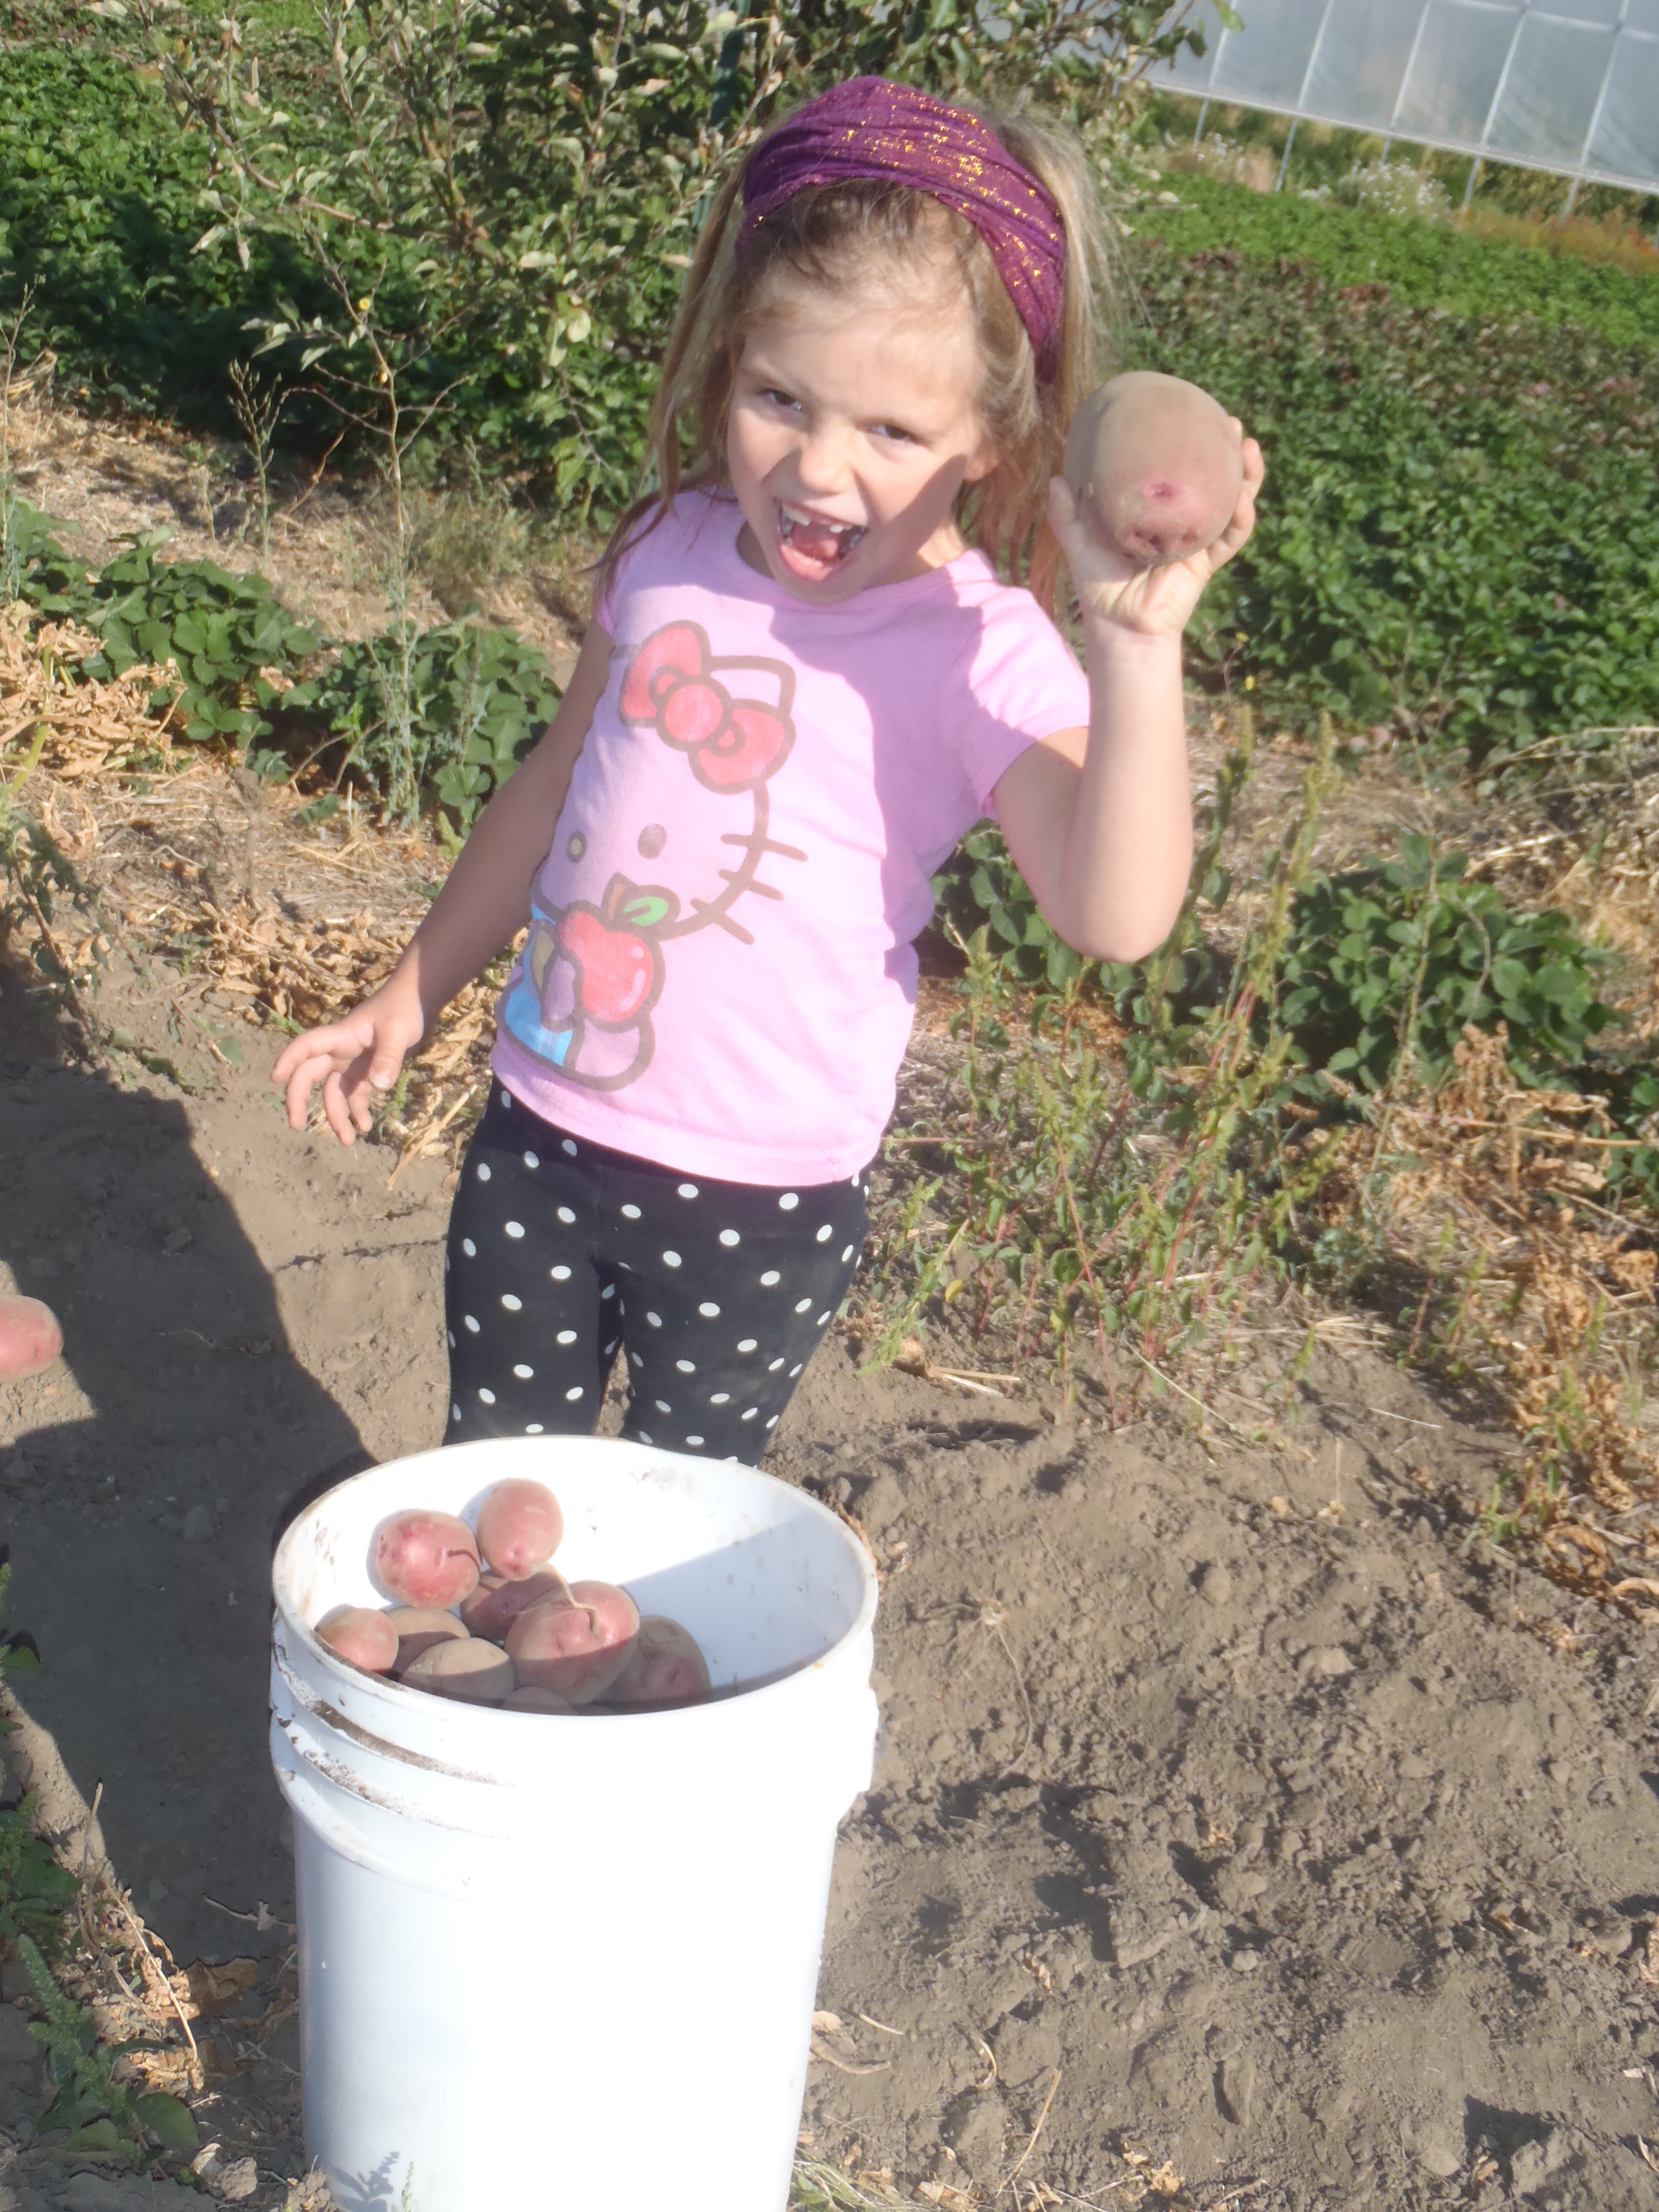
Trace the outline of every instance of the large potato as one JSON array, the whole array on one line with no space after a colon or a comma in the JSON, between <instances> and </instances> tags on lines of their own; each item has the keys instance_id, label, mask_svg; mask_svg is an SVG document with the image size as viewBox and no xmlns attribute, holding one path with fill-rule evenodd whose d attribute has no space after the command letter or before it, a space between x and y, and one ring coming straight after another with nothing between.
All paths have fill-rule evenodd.
<instances>
[{"instance_id":1,"label":"large potato","mask_svg":"<svg viewBox=\"0 0 1659 2212\"><path fill-rule=\"evenodd\" d=\"M551 1558L563 1534L563 1516L555 1496L544 1485L526 1479L509 1479L496 1484L483 1499L477 1514L477 1541L483 1559L493 1571L512 1581L528 1577Z\"/></svg>"},{"instance_id":2,"label":"large potato","mask_svg":"<svg viewBox=\"0 0 1659 2212\"><path fill-rule=\"evenodd\" d=\"M0 1296L0 1382L21 1381L43 1371L58 1358L64 1346L61 1326L51 1309L38 1299L20 1296Z\"/></svg>"},{"instance_id":3,"label":"large potato","mask_svg":"<svg viewBox=\"0 0 1659 2212\"><path fill-rule=\"evenodd\" d=\"M370 1607L341 1607L331 1613L315 1629L319 1641L351 1664L371 1673L385 1674L395 1667L398 1656L398 1636L388 1614Z\"/></svg>"},{"instance_id":4,"label":"large potato","mask_svg":"<svg viewBox=\"0 0 1659 2212\"><path fill-rule=\"evenodd\" d=\"M673 1620L660 1616L641 1617L633 1650L623 1668L605 1693L605 1703L616 1705L671 1705L686 1704L710 1692L710 1672L700 1648L689 1632Z\"/></svg>"},{"instance_id":5,"label":"large potato","mask_svg":"<svg viewBox=\"0 0 1659 2212\"><path fill-rule=\"evenodd\" d=\"M1243 483L1243 436L1218 402L1195 385L1171 376L1143 370L1115 377L1084 401L1073 419L1065 447L1064 474L1089 531L1097 542L1146 569L1174 562L1206 548L1222 534L1236 508Z\"/></svg>"},{"instance_id":6,"label":"large potato","mask_svg":"<svg viewBox=\"0 0 1659 2212\"><path fill-rule=\"evenodd\" d=\"M471 1530L458 1516L418 1508L392 1516L378 1530L373 1557L373 1571L391 1598L404 1606L443 1609L455 1605L476 1588L480 1571L478 1549Z\"/></svg>"},{"instance_id":7,"label":"large potato","mask_svg":"<svg viewBox=\"0 0 1659 2212\"><path fill-rule=\"evenodd\" d=\"M516 1679L513 1663L497 1645L478 1639L465 1638L436 1642L412 1662L401 1678L405 1686L422 1689L448 1698L479 1704L499 1705L514 1691Z\"/></svg>"},{"instance_id":8,"label":"large potato","mask_svg":"<svg viewBox=\"0 0 1659 2212\"><path fill-rule=\"evenodd\" d=\"M398 1641L394 1671L400 1676L415 1659L437 1642L465 1639L469 1631L452 1612L433 1607L398 1607L389 1611L383 1616L392 1626Z\"/></svg>"},{"instance_id":9,"label":"large potato","mask_svg":"<svg viewBox=\"0 0 1659 2212\"><path fill-rule=\"evenodd\" d=\"M592 1579L572 1584L568 1598L550 1597L520 1614L508 1629L506 1646L520 1680L549 1689L576 1705L589 1704L604 1694L628 1662L639 1626L637 1608L623 1589Z\"/></svg>"},{"instance_id":10,"label":"large potato","mask_svg":"<svg viewBox=\"0 0 1659 2212\"><path fill-rule=\"evenodd\" d=\"M556 1569L545 1567L520 1580L511 1580L500 1574L486 1571L474 1591L460 1604L460 1617L469 1633L501 1643L513 1620L521 1613L548 1597L569 1598L568 1586Z\"/></svg>"}]
</instances>

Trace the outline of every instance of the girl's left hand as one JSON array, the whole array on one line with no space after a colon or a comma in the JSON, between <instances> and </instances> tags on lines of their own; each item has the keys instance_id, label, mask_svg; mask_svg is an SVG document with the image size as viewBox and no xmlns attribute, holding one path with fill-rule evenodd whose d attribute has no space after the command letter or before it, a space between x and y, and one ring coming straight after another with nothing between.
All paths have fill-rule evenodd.
<instances>
[{"instance_id":1,"label":"girl's left hand","mask_svg":"<svg viewBox=\"0 0 1659 2212\"><path fill-rule=\"evenodd\" d=\"M1243 478L1237 504L1225 529L1210 546L1186 559L1153 568L1137 568L1122 555L1101 546L1083 525L1074 499L1062 477L1051 479L1048 516L1066 556L1085 626L1125 629L1145 636L1178 635L1183 631L1207 582L1249 540L1254 527L1256 495L1266 473L1260 446L1255 439L1243 438Z\"/></svg>"}]
</instances>

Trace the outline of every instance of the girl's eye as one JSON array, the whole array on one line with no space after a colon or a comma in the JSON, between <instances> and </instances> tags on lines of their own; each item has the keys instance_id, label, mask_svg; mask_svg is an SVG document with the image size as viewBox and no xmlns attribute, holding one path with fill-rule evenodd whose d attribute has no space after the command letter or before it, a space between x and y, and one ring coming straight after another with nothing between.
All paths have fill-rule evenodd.
<instances>
[{"instance_id":1,"label":"girl's eye","mask_svg":"<svg viewBox=\"0 0 1659 2212\"><path fill-rule=\"evenodd\" d=\"M891 423L879 423L875 426L875 435L883 440L902 443L914 442L911 434L901 426Z\"/></svg>"},{"instance_id":2,"label":"girl's eye","mask_svg":"<svg viewBox=\"0 0 1659 2212\"><path fill-rule=\"evenodd\" d=\"M799 403L788 392L773 387L763 387L759 396L767 401L787 410L796 408Z\"/></svg>"}]
</instances>

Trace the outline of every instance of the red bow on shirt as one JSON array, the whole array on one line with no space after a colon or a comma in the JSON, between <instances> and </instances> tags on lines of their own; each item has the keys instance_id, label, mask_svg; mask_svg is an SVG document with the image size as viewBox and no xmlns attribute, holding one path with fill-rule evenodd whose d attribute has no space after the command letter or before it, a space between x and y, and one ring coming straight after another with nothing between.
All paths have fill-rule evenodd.
<instances>
[{"instance_id":1,"label":"red bow on shirt","mask_svg":"<svg viewBox=\"0 0 1659 2212\"><path fill-rule=\"evenodd\" d=\"M795 678L788 664L770 659L713 655L707 633L698 624L675 622L653 633L640 647L626 673L620 696L620 712L626 723L653 726L666 744L688 752L693 772L708 788L732 794L762 784L783 763L796 735L790 715ZM714 675L720 670L747 670L772 676L780 685L777 704L736 697Z\"/></svg>"}]
</instances>

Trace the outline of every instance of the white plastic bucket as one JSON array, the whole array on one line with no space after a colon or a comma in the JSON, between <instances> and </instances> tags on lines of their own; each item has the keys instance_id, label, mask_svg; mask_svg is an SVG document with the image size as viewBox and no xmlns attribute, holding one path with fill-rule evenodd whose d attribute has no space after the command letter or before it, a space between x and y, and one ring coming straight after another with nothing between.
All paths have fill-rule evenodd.
<instances>
[{"instance_id":1,"label":"white plastic bucket","mask_svg":"<svg viewBox=\"0 0 1659 2212\"><path fill-rule=\"evenodd\" d=\"M462 1444L376 1468L329 1492L290 1526L276 1556L271 1755L295 1821L305 2137L343 2212L782 2212L801 2108L836 1824L871 1777L877 1711L869 1683L877 1583L868 1555L836 1517L802 1492L749 1468L599 1439L544 1438ZM696 1635L721 1696L673 1712L548 1717L454 1704L350 1668L317 1641L311 1626L340 1603L381 1603L367 1569L374 1529L389 1512L419 1504L473 1516L483 1492L508 1474L548 1482L566 1514L560 1570L623 1583L643 1611L672 1615Z\"/></svg>"}]
</instances>

